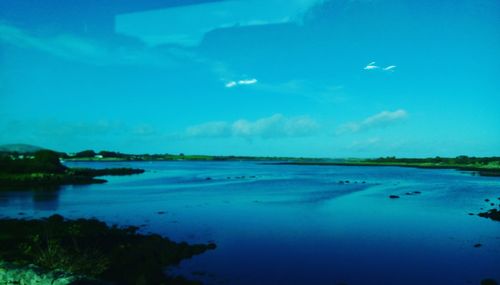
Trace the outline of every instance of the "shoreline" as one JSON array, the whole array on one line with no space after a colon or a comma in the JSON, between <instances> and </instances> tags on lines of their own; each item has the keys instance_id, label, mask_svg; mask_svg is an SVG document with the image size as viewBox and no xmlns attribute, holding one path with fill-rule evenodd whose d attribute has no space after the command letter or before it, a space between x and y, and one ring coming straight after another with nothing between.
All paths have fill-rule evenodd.
<instances>
[{"instance_id":1,"label":"shoreline","mask_svg":"<svg viewBox=\"0 0 500 285\"><path fill-rule=\"evenodd\" d=\"M80 185L99 184L106 183L107 180L95 177L108 176L121 176L145 173L145 170L132 168L110 168L102 169L80 168L69 168L63 173L45 173L41 172L27 173L0 173L0 190L6 189L10 189L14 190L18 188L28 187L39 188L55 186L72 185Z\"/></svg>"},{"instance_id":2,"label":"shoreline","mask_svg":"<svg viewBox=\"0 0 500 285\"><path fill-rule=\"evenodd\" d=\"M77 159L65 160L65 162L101 162L105 163L114 162L180 162L178 163L187 162L253 162L272 165L293 165L316 166L365 166L388 167L403 167L429 169L451 169L461 171L466 171L476 173L480 176L487 177L500 177L500 168L482 167L467 165L445 164L419 163L386 162L358 161L350 161L346 162L321 160L296 160L284 159L280 161L277 159L260 159L220 160L176 159L177 160L163 159L138 160L96 159L91 159Z\"/></svg>"},{"instance_id":3,"label":"shoreline","mask_svg":"<svg viewBox=\"0 0 500 285\"><path fill-rule=\"evenodd\" d=\"M495 177L500 177L500 168L495 168L477 167L466 165L450 165L442 164L444 165L428 164L394 163L374 162L366 162L362 161L358 162L325 162L303 161L290 161L286 162L269 163L271 164L280 165L293 165L316 166L362 166L385 167L404 167L411 168L434 169L450 169L462 171L468 171L476 173L480 176Z\"/></svg>"},{"instance_id":4,"label":"shoreline","mask_svg":"<svg viewBox=\"0 0 500 285\"><path fill-rule=\"evenodd\" d=\"M0 237L0 283L5 284L1 281L30 281L34 275L45 278L59 284L119 284L199 284L180 276L173 276L165 273L166 268L179 265L182 261L216 248L216 244L211 242L194 244L183 242L175 242L164 236L152 233L139 233L139 227L109 225L103 221L92 218L67 219L60 215L54 214L45 218L24 219L16 218L0 218L0 226L6 230Z\"/></svg>"}]
</instances>

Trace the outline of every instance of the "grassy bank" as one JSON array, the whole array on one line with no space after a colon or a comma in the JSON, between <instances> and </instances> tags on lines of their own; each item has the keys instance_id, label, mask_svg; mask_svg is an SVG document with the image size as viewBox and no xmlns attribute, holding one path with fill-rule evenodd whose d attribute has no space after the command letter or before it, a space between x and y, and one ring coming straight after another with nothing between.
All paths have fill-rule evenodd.
<instances>
[{"instance_id":1,"label":"grassy bank","mask_svg":"<svg viewBox=\"0 0 500 285\"><path fill-rule=\"evenodd\" d=\"M467 157L461 156L463 157L451 158L424 158L420 159L412 158L394 158L394 157L374 159L367 159L336 161L309 161L305 160L284 162L279 164L301 165L346 166L389 166L434 169L453 169L465 171L470 171L482 176L500 176L500 158L498 157L483 158Z\"/></svg>"},{"instance_id":2,"label":"grassy bank","mask_svg":"<svg viewBox=\"0 0 500 285\"><path fill-rule=\"evenodd\" d=\"M136 227L129 227L121 228L114 226L108 226L103 222L93 219L66 220L61 215L54 215L45 219L32 220L10 219L0 219L0 259L20 266L34 264L46 270L61 270L65 272L120 284L196 284L179 277L167 276L163 273L166 267L176 265L182 260L215 248L215 244L200 244L190 245L186 243L178 243L154 234L139 234Z\"/></svg>"},{"instance_id":3,"label":"grassy bank","mask_svg":"<svg viewBox=\"0 0 500 285\"><path fill-rule=\"evenodd\" d=\"M5 155L0 157L0 188L35 187L40 187L66 185L101 183L107 182L106 180L95 178L100 176L115 175L129 175L143 173L143 169L123 168L89 169L90 168L69 168L60 163L59 154L53 152L45 150L34 153L33 157L25 158L17 158Z\"/></svg>"}]
</instances>

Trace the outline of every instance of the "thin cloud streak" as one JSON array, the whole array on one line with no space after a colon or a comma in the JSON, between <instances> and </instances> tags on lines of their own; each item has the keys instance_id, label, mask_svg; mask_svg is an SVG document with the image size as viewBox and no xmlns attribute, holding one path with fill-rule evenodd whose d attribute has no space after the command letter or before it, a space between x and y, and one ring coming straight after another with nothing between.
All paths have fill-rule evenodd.
<instances>
[{"instance_id":1,"label":"thin cloud streak","mask_svg":"<svg viewBox=\"0 0 500 285\"><path fill-rule=\"evenodd\" d=\"M22 48L29 48L41 51L59 57L68 59L81 58L92 59L99 58L103 58L108 55L107 50L92 42L83 40L79 38L68 35L63 35L52 37L42 37L33 35L14 26L0 23L0 42L2 42Z\"/></svg>"},{"instance_id":2,"label":"thin cloud streak","mask_svg":"<svg viewBox=\"0 0 500 285\"><path fill-rule=\"evenodd\" d=\"M400 109L392 112L390 111L383 111L358 122L351 122L343 125L338 128L337 134L354 133L374 128L387 126L405 119L408 115L407 111Z\"/></svg>"},{"instance_id":3,"label":"thin cloud streak","mask_svg":"<svg viewBox=\"0 0 500 285\"><path fill-rule=\"evenodd\" d=\"M376 62L372 62L370 63L364 67L364 70L372 70L379 69L379 66L374 65L376 64Z\"/></svg>"},{"instance_id":4,"label":"thin cloud streak","mask_svg":"<svg viewBox=\"0 0 500 285\"><path fill-rule=\"evenodd\" d=\"M209 63L215 64L200 56L189 51L178 48L151 48L144 46L140 47L116 46L107 44L85 37L80 37L68 34L61 34L53 36L38 35L9 24L4 23L0 23L0 44L6 44L24 49L28 49L48 54L55 57L70 61L99 66L124 65L144 65L158 67L174 67L180 65L179 60L201 63Z\"/></svg>"},{"instance_id":5,"label":"thin cloud streak","mask_svg":"<svg viewBox=\"0 0 500 285\"><path fill-rule=\"evenodd\" d=\"M251 79L247 79L235 81L230 81L225 84L226 89L227 88L231 88L235 87L239 85L252 85L257 83L258 81L257 79L253 78Z\"/></svg>"},{"instance_id":6,"label":"thin cloud streak","mask_svg":"<svg viewBox=\"0 0 500 285\"><path fill-rule=\"evenodd\" d=\"M225 87L230 88L237 86L238 83L234 81L231 81L227 83L226 82Z\"/></svg>"},{"instance_id":7,"label":"thin cloud streak","mask_svg":"<svg viewBox=\"0 0 500 285\"><path fill-rule=\"evenodd\" d=\"M255 79L241 80L240 81L239 79L238 84L243 85L249 85L257 83L257 79L253 78Z\"/></svg>"},{"instance_id":8,"label":"thin cloud streak","mask_svg":"<svg viewBox=\"0 0 500 285\"><path fill-rule=\"evenodd\" d=\"M208 138L235 137L251 139L254 138L265 138L296 137L302 137L309 136L317 132L319 128L319 124L313 119L308 116L286 117L281 114L275 114L271 116L252 121L241 119L231 122L222 121L210 122L188 127L185 132L186 138L198 138L203 137Z\"/></svg>"},{"instance_id":9,"label":"thin cloud streak","mask_svg":"<svg viewBox=\"0 0 500 285\"><path fill-rule=\"evenodd\" d=\"M369 70L367 71L374 70L380 70L390 72L394 72L396 67L398 66L394 65L390 65L386 67L382 68L381 67L376 65L376 62L371 62L362 69L364 70Z\"/></svg>"}]
</instances>

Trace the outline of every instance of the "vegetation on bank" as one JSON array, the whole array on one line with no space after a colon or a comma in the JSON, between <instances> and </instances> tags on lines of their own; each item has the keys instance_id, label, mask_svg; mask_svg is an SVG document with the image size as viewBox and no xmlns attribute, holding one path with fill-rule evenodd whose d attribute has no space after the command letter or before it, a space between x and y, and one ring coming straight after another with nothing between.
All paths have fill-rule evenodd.
<instances>
[{"instance_id":1,"label":"vegetation on bank","mask_svg":"<svg viewBox=\"0 0 500 285\"><path fill-rule=\"evenodd\" d=\"M225 156L203 155L189 155L181 153L179 154L127 154L116 152L103 151L97 152L84 151L74 154L65 154L60 156L66 161L284 161L292 159L299 160L305 159L305 158L275 157L243 156ZM314 159L306 159L308 160L316 160Z\"/></svg>"},{"instance_id":2,"label":"vegetation on bank","mask_svg":"<svg viewBox=\"0 0 500 285\"><path fill-rule=\"evenodd\" d=\"M215 244L200 244L190 245L183 242L177 243L155 234L146 235L137 233L138 227L130 227L120 228L116 226L109 227L104 223L95 219L66 220L61 215L54 215L48 218L36 220L6 219L0 219L0 260L22 265L34 264L44 269L51 270L57 270L119 284L196 284L179 277L165 276L164 269L169 266L176 265L182 260L215 248Z\"/></svg>"},{"instance_id":3,"label":"vegetation on bank","mask_svg":"<svg viewBox=\"0 0 500 285\"><path fill-rule=\"evenodd\" d=\"M122 168L100 169L78 168L69 168L63 165L60 160L60 154L49 150L40 150L28 156L0 155L0 187L24 187L28 186L37 187L73 184L80 184L103 183L107 180L94 178L98 176L113 175L127 175L143 173L143 169Z\"/></svg>"},{"instance_id":4,"label":"vegetation on bank","mask_svg":"<svg viewBox=\"0 0 500 285\"><path fill-rule=\"evenodd\" d=\"M129 154L113 151L104 150L97 152L93 150L84 150L76 153L55 152L59 158L65 161L141 161L217 161L285 161L293 159L296 160L305 160L309 161L314 160L321 160L323 159L305 158L280 157L260 156L232 156L203 155L173 154L166 153L164 154ZM7 146L4 147L0 146L0 156L9 156L14 158L25 157L32 157L35 152L41 150L39 147L26 145L15 145L15 147Z\"/></svg>"},{"instance_id":5,"label":"vegetation on bank","mask_svg":"<svg viewBox=\"0 0 500 285\"><path fill-rule=\"evenodd\" d=\"M433 158L405 158L387 157L372 159L336 159L292 157L266 157L244 156L221 156L172 154L143 154L137 155L106 151L96 152L90 150L64 156L64 159L70 161L121 161L125 160L130 161L179 161L183 160L192 161L266 161L264 162L274 161L278 163L309 165L342 165L349 166L353 165L358 166L395 166L425 168L449 168L476 172L482 176L500 176L500 157L478 157L460 156L452 158L435 157Z\"/></svg>"},{"instance_id":6,"label":"vegetation on bank","mask_svg":"<svg viewBox=\"0 0 500 285\"><path fill-rule=\"evenodd\" d=\"M423 168L446 169L453 169L476 172L482 176L500 176L500 157L477 157L460 156L453 158L444 158L440 157L428 158L403 158L389 157L373 159L354 159L339 161L330 161L326 160L318 161L317 160L313 161L302 160L298 161L293 160L283 163L286 164L309 165L328 165L351 166L391 166L408 167Z\"/></svg>"},{"instance_id":7,"label":"vegetation on bank","mask_svg":"<svg viewBox=\"0 0 500 285\"><path fill-rule=\"evenodd\" d=\"M317 160L312 158L271 157L241 156L226 156L204 155L186 155L182 153L178 154L171 154L167 153L163 154L129 154L113 151L108 151L104 150L97 152L93 150L84 150L79 152L73 153L55 152L59 158L65 161L181 161L185 160L192 161L239 161L243 160L268 161L284 161L292 159L299 160ZM9 156L14 158L25 157L32 157L35 152L41 150L39 147L26 145L14 145L15 147L10 146L0 147L0 156Z\"/></svg>"},{"instance_id":8,"label":"vegetation on bank","mask_svg":"<svg viewBox=\"0 0 500 285\"><path fill-rule=\"evenodd\" d=\"M292 157L272 157L250 156L224 156L202 155L168 154L128 154L112 151L105 150L97 152L93 150L86 150L74 153L52 152L56 154L59 159L66 161L250 161L275 162L279 164L322 165L361 166L392 166L426 168L446 168L477 172L480 176L500 176L500 157L479 157L459 156L452 158L439 157L425 158L408 158L384 157L372 159L338 159L316 158ZM103 175L123 175L139 173L139 169L131 172L126 169L119 170L101 170L101 173L95 172L91 175L86 175L87 178ZM21 158L21 160L27 157L33 158L33 154L14 151L7 151L0 149L0 157ZM99 179L94 179L92 183L100 183ZM61 178L56 177L52 179L57 180ZM35 148L30 145L30 149ZM90 170L87 174L91 174ZM82 183L86 183L84 179Z\"/></svg>"}]
</instances>

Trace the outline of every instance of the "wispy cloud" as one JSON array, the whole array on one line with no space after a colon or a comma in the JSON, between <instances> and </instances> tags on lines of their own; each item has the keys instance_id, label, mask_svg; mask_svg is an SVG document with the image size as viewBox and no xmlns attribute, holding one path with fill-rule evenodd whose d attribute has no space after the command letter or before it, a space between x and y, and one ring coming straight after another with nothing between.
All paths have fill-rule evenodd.
<instances>
[{"instance_id":1,"label":"wispy cloud","mask_svg":"<svg viewBox=\"0 0 500 285\"><path fill-rule=\"evenodd\" d=\"M201 55L188 48L168 46L149 47L145 45L119 45L97 41L93 39L66 34L52 35L51 36L38 34L24 30L12 25L0 22L0 45L5 44L22 49L39 52L45 54L68 61L90 65L103 66L143 66L169 69L188 64L193 64L198 66L207 68L215 76L224 80L224 78L235 78L240 77L223 62L214 60ZM243 85L251 85L259 82L254 78L243 78L237 81L229 81L224 85L228 88ZM2 79L0 76L0 84Z\"/></svg>"},{"instance_id":2,"label":"wispy cloud","mask_svg":"<svg viewBox=\"0 0 500 285\"><path fill-rule=\"evenodd\" d=\"M56 142L65 141L71 141L75 142L86 138L95 137L110 139L110 137L115 137L122 130L123 124L119 122L113 122L105 120L96 121L91 123L87 122L69 122L52 119L26 120L16 120L3 121L0 125L0 142L33 142L40 143L48 141Z\"/></svg>"},{"instance_id":3,"label":"wispy cloud","mask_svg":"<svg viewBox=\"0 0 500 285\"><path fill-rule=\"evenodd\" d=\"M353 133L373 128L386 126L404 119L408 116L407 110L400 109L392 112L390 111L384 111L369 117L361 121L357 122L351 122L343 125L338 128L337 132L338 134L349 133Z\"/></svg>"},{"instance_id":4,"label":"wispy cloud","mask_svg":"<svg viewBox=\"0 0 500 285\"><path fill-rule=\"evenodd\" d=\"M257 83L257 79L253 78L255 79L240 80L239 79L238 84L243 85L249 85Z\"/></svg>"},{"instance_id":5,"label":"wispy cloud","mask_svg":"<svg viewBox=\"0 0 500 285\"><path fill-rule=\"evenodd\" d=\"M394 71L397 66L395 65L390 65L386 67L382 68L380 66L376 65L376 62L370 62L370 63L366 65L363 69L366 70L371 71L375 70L379 70L391 72L395 72Z\"/></svg>"},{"instance_id":6,"label":"wispy cloud","mask_svg":"<svg viewBox=\"0 0 500 285\"><path fill-rule=\"evenodd\" d=\"M151 48L144 45L130 46L107 44L101 41L97 41L91 38L77 36L69 34L45 35L39 34L21 29L13 25L4 23L0 23L0 44L6 44L20 48L33 50L45 53L55 57L76 62L100 66L117 65L144 65L160 67L174 67L178 65L180 61L188 61L202 63L212 63L196 54L184 49L172 47Z\"/></svg>"},{"instance_id":7,"label":"wispy cloud","mask_svg":"<svg viewBox=\"0 0 500 285\"><path fill-rule=\"evenodd\" d=\"M189 127L185 130L185 135L192 138L197 137L238 137L251 139L252 138L268 138L291 137L302 137L311 135L318 131L319 125L316 121L308 116L286 117L281 114L276 114L269 117L263 118L253 121L242 119L231 122L223 121L205 123Z\"/></svg>"},{"instance_id":8,"label":"wispy cloud","mask_svg":"<svg viewBox=\"0 0 500 285\"><path fill-rule=\"evenodd\" d=\"M397 66L393 65L389 65L391 66L388 66L382 69L385 71L394 71Z\"/></svg>"},{"instance_id":9,"label":"wispy cloud","mask_svg":"<svg viewBox=\"0 0 500 285\"><path fill-rule=\"evenodd\" d=\"M230 81L225 84L225 87L230 88L235 87L239 85L252 85L257 83L258 81L258 80L254 78L252 79L247 79L235 81Z\"/></svg>"},{"instance_id":10,"label":"wispy cloud","mask_svg":"<svg viewBox=\"0 0 500 285\"><path fill-rule=\"evenodd\" d=\"M363 68L365 70L372 70L379 69L379 66L374 65L376 64L376 62L372 62L370 63Z\"/></svg>"},{"instance_id":11,"label":"wispy cloud","mask_svg":"<svg viewBox=\"0 0 500 285\"><path fill-rule=\"evenodd\" d=\"M81 58L83 57L87 59L96 58L101 58L107 56L107 51L95 43L75 37L67 35L62 35L54 37L42 37L31 34L14 26L0 23L0 41L9 44L23 48L30 48L45 52L55 56L66 58Z\"/></svg>"},{"instance_id":12,"label":"wispy cloud","mask_svg":"<svg viewBox=\"0 0 500 285\"><path fill-rule=\"evenodd\" d=\"M230 88L237 86L239 84L235 81L229 81L231 82L227 82L225 85L225 87Z\"/></svg>"},{"instance_id":13,"label":"wispy cloud","mask_svg":"<svg viewBox=\"0 0 500 285\"><path fill-rule=\"evenodd\" d=\"M226 137L231 135L231 124L227 122L223 121L219 121L215 122L209 122L196 125L188 127L185 132L186 136L191 137Z\"/></svg>"},{"instance_id":14,"label":"wispy cloud","mask_svg":"<svg viewBox=\"0 0 500 285\"><path fill-rule=\"evenodd\" d=\"M378 137L374 137L370 138L362 140L356 140L352 142L349 146L346 147L349 149L360 150L364 150L371 149L371 148L379 146L381 142L381 139Z\"/></svg>"},{"instance_id":15,"label":"wispy cloud","mask_svg":"<svg viewBox=\"0 0 500 285\"><path fill-rule=\"evenodd\" d=\"M15 136L58 138L65 138L69 139L81 137L97 137L114 136L126 134L136 136L142 136L154 134L155 132L154 128L149 124L131 125L126 124L120 121L113 121L104 119L95 121L63 121L51 118L49 119L27 120L10 120L0 124L0 131Z\"/></svg>"},{"instance_id":16,"label":"wispy cloud","mask_svg":"<svg viewBox=\"0 0 500 285\"><path fill-rule=\"evenodd\" d=\"M31 144L57 149L63 151L75 151L90 148L96 148L112 150L121 150L125 151L128 147L138 147L149 145L153 142L163 142L170 141L172 138L168 136L162 131L147 123L135 124L129 124L122 121L103 119L92 121L70 121L51 118L40 118L36 119L8 119L4 121L0 120L0 144L21 142Z\"/></svg>"},{"instance_id":17,"label":"wispy cloud","mask_svg":"<svg viewBox=\"0 0 500 285\"><path fill-rule=\"evenodd\" d=\"M131 128L131 132L130 130L129 133L135 136L141 136L143 137L156 135L158 134L154 127L148 124L140 124L142 125L138 125Z\"/></svg>"}]
</instances>

